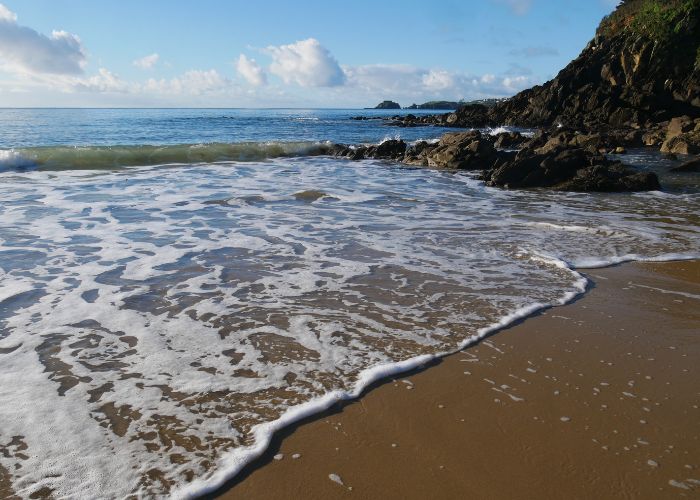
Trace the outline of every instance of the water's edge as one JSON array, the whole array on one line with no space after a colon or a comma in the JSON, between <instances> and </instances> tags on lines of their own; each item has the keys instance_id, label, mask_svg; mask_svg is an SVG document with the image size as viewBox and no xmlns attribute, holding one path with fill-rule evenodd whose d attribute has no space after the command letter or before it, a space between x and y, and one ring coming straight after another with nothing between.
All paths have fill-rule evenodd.
<instances>
[{"instance_id":1,"label":"water's edge","mask_svg":"<svg viewBox=\"0 0 700 500\"><path fill-rule=\"evenodd\" d=\"M304 403L288 410L277 420L258 425L254 429L256 445L240 449L221 459L222 466L207 479L198 479L179 490L172 492L172 497L186 499L211 498L235 486L236 477L267 451L277 434L305 420L314 420L336 405L347 404L360 399L367 391L378 385L382 385L399 375L429 367L431 363L455 354L475 345L489 337L552 308L570 304L584 297L591 288L592 281L579 271L597 269L627 264L650 262L676 262L700 259L700 253L696 255L675 255L646 258L627 256L576 269L557 259L557 266L569 270L577 280L574 286L576 290L565 294L557 300L550 303L535 303L509 314L487 327L482 328L474 335L463 340L455 349L431 355L421 355L396 363L380 365L359 372L358 380L351 391L334 391L321 398Z\"/></svg>"}]
</instances>

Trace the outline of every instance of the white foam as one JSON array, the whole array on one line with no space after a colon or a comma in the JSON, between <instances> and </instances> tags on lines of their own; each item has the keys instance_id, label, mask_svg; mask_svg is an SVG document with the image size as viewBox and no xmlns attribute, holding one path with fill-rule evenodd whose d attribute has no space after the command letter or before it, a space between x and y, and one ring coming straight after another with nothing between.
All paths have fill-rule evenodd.
<instances>
[{"instance_id":1,"label":"white foam","mask_svg":"<svg viewBox=\"0 0 700 500\"><path fill-rule=\"evenodd\" d=\"M138 168L125 172L0 173L0 300L17 307L1 318L0 348L18 348L0 356L0 428L4 435L25 437L28 460L0 455L18 494L28 496L41 486L54 487L56 496L164 495L157 484L139 483L150 469L159 469L174 485L173 497L190 497L215 489L266 449L274 432L344 400L359 397L369 384L418 367L463 348L532 313L569 301L586 290L586 279L572 267L591 262L697 256L700 238L692 223L698 208L698 197L589 196L560 193L501 192L464 175L419 169L391 170L374 161L351 163L319 159ZM217 463L211 470L200 465L202 457L178 444L149 453L141 437L157 429L156 415L176 418L178 425L169 430L205 444L215 439L230 446L226 454L207 448L197 451ZM107 404L139 411L120 435L101 409ZM296 200L292 194L312 189L328 194L311 204ZM94 402L92 394L107 383L112 387ZM21 301L19 295L33 289L45 293ZM197 476L189 485L182 478L187 469ZM182 455L185 464L172 463L170 453ZM75 383L58 396L61 381ZM55 372L60 363L71 366L67 373ZM79 325L87 319L100 327ZM56 363L40 359L52 355Z\"/></svg>"},{"instance_id":2,"label":"white foam","mask_svg":"<svg viewBox=\"0 0 700 500\"><path fill-rule=\"evenodd\" d=\"M37 162L33 158L13 149L0 150L0 173L4 169L14 169L34 166Z\"/></svg>"}]
</instances>

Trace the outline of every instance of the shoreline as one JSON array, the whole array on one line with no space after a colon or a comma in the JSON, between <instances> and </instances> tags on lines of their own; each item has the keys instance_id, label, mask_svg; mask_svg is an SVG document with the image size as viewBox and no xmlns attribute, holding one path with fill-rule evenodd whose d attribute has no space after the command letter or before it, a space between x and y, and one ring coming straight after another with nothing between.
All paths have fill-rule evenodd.
<instances>
[{"instance_id":1,"label":"shoreline","mask_svg":"<svg viewBox=\"0 0 700 500\"><path fill-rule=\"evenodd\" d=\"M578 314L585 312L589 306L585 304L605 297L601 304L623 300L616 296L613 283L620 284L620 279L632 276L647 283L635 287L634 300L640 299L640 295L649 294L663 295L658 299L671 304L685 293L687 301L700 300L700 295L681 291L679 296L674 291L663 293L657 291L666 289L648 285L657 281L688 288L700 292L700 260L657 262L652 262L616 264L605 268L579 270L590 280L587 290L560 307L549 307L516 320L507 326L495 329L498 335L488 334L480 341L454 354L432 360L420 367L395 375L376 380L363 390L358 398L342 401L321 412L306 416L276 431L270 444L260 456L242 467L241 471L217 490L201 495L200 498L274 498L288 495L289 481L298 477L297 483L305 487L299 493L311 498L332 496L339 497L344 494L363 489L364 494L380 494L380 490L365 490L357 477L371 473L363 468L369 459L378 468L372 475L384 469L383 474L395 472L395 466L389 460L385 463L374 453L348 457L346 447L331 447L327 441L337 439L338 430L352 428L370 444L379 439L375 428L362 423L364 410L368 403L376 405L379 400L384 407L378 422L374 419L372 423L385 427L396 426L415 419L414 410L425 419L426 428L432 428L436 417L423 415L427 410L423 407L418 408L406 400L406 393L412 396L419 395L420 391L395 391L396 388L418 388L423 385L431 386L431 393L434 397L442 391L454 392L453 384L435 386L429 381L446 377L448 372L463 368L465 360L455 360L459 357L471 356L483 348L492 348L493 344L505 342L522 330L527 331L537 328L540 322L553 322L558 318L567 317L564 311L572 309ZM496 385L489 388L502 394L495 398L500 404L515 405L529 400ZM666 484L667 489L673 494L684 491L683 485L689 488L688 492L698 487L694 482L684 483L683 479L693 479L692 469L687 469L687 478L669 479L676 482L676 486ZM325 474L315 474L317 468L330 459L341 460L345 467ZM432 449L429 443L421 442L417 449L429 453L437 453L439 449ZM390 408L397 399L401 405L408 405L407 411L396 412L396 408ZM399 486L391 481L380 480L379 488L391 488ZM439 411L460 403L452 401L438 406ZM678 277L678 270L691 269L686 278ZM563 416L561 423L579 419L574 416ZM391 443L397 445L391 448L395 456L402 443ZM441 471L452 468L446 459ZM432 491L441 492L439 485L432 485ZM700 451L696 435L694 452ZM410 459L402 467L416 465ZM700 339L696 339L693 348L700 347ZM557 332L548 331L549 337L558 336ZM466 372L458 372L462 383ZM335 481L339 478L345 484L343 488ZM660 469L656 460L657 466L646 465L646 468ZM487 496L494 493L487 490L480 493ZM420 433L410 436L414 440L420 438ZM297 453L301 455L298 460L291 457ZM700 463L686 464L698 468ZM336 474L333 480L329 480L329 474ZM530 494L539 495L544 493L534 491ZM449 377L454 378L455 374L450 372ZM507 471L514 472L512 465ZM319 462L320 455L326 457ZM332 457L327 456L330 448ZM353 449L354 454L362 451ZM401 413L401 420L395 417ZM497 347L496 351L506 352ZM515 380L511 373L511 383ZM629 301L626 292L623 296ZM443 493L450 497L449 491ZM414 377L417 381L408 381ZM467 377L474 380L478 377Z\"/></svg>"}]
</instances>

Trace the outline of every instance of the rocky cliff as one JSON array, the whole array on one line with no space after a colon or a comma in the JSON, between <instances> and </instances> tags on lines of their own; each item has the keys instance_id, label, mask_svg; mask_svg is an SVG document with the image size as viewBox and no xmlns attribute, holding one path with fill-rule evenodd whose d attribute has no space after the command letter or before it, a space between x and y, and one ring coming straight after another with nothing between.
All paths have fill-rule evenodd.
<instances>
[{"instance_id":1,"label":"rocky cliff","mask_svg":"<svg viewBox=\"0 0 700 500\"><path fill-rule=\"evenodd\" d=\"M543 85L530 88L490 111L489 118L495 122L534 126L558 124L593 127L601 125L643 127L681 115L700 116L700 0L628 0L602 21L593 39L578 57L569 64L552 80Z\"/></svg>"},{"instance_id":2,"label":"rocky cliff","mask_svg":"<svg viewBox=\"0 0 700 500\"><path fill-rule=\"evenodd\" d=\"M551 81L524 91L510 99L491 108L480 106L465 106L449 117L456 126L475 126L505 124L533 127L538 126L564 125L582 128L616 127L646 128L677 116L700 117L700 0L627 0L601 22L593 39L578 57L570 63Z\"/></svg>"}]
</instances>

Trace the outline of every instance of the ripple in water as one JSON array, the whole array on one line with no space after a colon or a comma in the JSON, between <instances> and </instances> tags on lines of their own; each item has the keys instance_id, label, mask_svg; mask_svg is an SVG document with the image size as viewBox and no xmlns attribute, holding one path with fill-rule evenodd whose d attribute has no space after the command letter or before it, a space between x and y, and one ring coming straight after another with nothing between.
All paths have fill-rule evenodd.
<instances>
[{"instance_id":1,"label":"ripple in water","mask_svg":"<svg viewBox=\"0 0 700 500\"><path fill-rule=\"evenodd\" d=\"M487 188L467 175L390 166L376 162L350 162L320 159L141 168L109 172L69 171L0 174L0 455L0 488L26 497L39 491L65 497L120 497L132 494L183 496L219 482L264 448L273 428L341 398L355 395L372 380L466 345L496 326L550 304L562 303L583 290L586 282L569 266L596 265L632 259L662 259L697 256L700 201L697 194L590 195L541 192L508 192Z\"/></svg>"}]
</instances>

